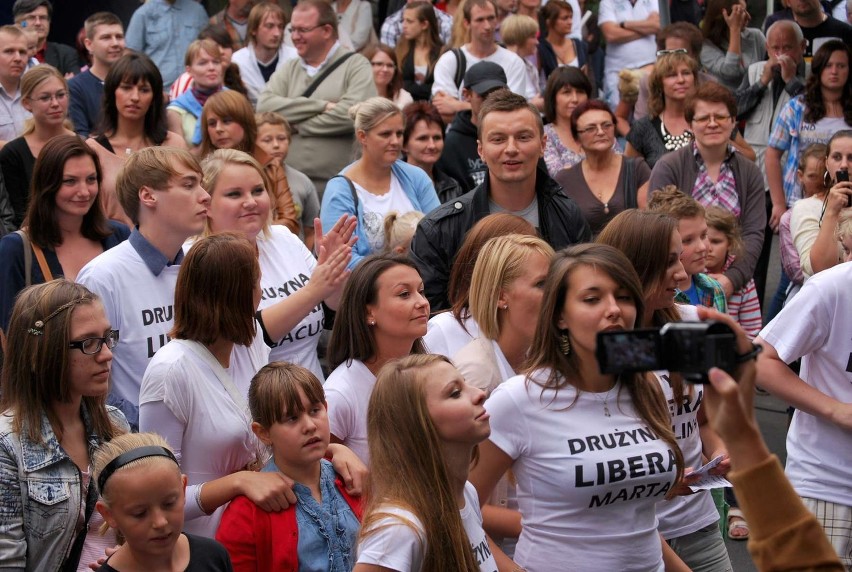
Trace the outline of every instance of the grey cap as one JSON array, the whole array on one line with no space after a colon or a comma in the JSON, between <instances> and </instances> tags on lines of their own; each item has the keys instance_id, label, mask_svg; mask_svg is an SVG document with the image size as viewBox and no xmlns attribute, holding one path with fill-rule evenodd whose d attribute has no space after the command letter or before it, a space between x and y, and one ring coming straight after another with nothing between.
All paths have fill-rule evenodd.
<instances>
[{"instance_id":1,"label":"grey cap","mask_svg":"<svg viewBox=\"0 0 852 572\"><path fill-rule=\"evenodd\" d=\"M463 79L464 86L481 96L485 96L489 92L497 88L503 88L507 87L507 79L503 68L497 64L489 61L480 61L469 68L466 72Z\"/></svg>"}]
</instances>

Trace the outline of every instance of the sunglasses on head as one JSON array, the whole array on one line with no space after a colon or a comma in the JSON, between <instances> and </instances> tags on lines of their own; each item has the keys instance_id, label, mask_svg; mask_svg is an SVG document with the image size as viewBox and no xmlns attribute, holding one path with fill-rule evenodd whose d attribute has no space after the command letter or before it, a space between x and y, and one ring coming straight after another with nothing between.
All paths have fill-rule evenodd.
<instances>
[{"instance_id":1,"label":"sunglasses on head","mask_svg":"<svg viewBox=\"0 0 852 572\"><path fill-rule=\"evenodd\" d=\"M666 55L677 54L688 54L688 50L684 48L678 48L676 49L670 49L658 50L656 53L656 57L659 58Z\"/></svg>"}]
</instances>

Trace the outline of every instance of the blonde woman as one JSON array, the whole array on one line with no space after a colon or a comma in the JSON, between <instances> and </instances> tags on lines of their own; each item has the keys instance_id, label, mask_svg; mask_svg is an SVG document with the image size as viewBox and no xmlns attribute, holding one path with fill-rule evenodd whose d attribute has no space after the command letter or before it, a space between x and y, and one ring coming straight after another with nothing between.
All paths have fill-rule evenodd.
<instances>
[{"instance_id":1,"label":"blonde woman","mask_svg":"<svg viewBox=\"0 0 852 572\"><path fill-rule=\"evenodd\" d=\"M61 135L75 135L71 129L67 117L69 103L67 82L60 72L50 65L44 64L33 67L21 77L21 102L23 107L33 115L25 124L24 130L21 136L6 143L0 151L0 167L14 214L13 224L17 230L22 224L30 196L30 186L36 160L43 146L54 137Z\"/></svg>"},{"instance_id":2,"label":"blonde woman","mask_svg":"<svg viewBox=\"0 0 852 572\"><path fill-rule=\"evenodd\" d=\"M329 228L343 215L357 216L357 241L354 246L350 268L354 267L363 257L375 252L381 252L384 247L384 217L393 210L401 213L417 211L427 214L440 204L432 182L423 170L408 164L399 158L403 143L404 122L402 111L391 101L382 97L373 97L355 106L349 111L354 123L357 140L362 150L362 157L343 169L338 175L329 180L322 198L321 218L323 225Z\"/></svg>"},{"instance_id":3,"label":"blonde woman","mask_svg":"<svg viewBox=\"0 0 852 572\"><path fill-rule=\"evenodd\" d=\"M489 395L502 382L522 371L536 328L543 292L544 282L554 250L545 241L533 236L512 234L491 239L482 247L476 260L470 285L470 314L479 327L480 336L466 345L453 356L454 362L470 384L483 390Z\"/></svg>"}]
</instances>

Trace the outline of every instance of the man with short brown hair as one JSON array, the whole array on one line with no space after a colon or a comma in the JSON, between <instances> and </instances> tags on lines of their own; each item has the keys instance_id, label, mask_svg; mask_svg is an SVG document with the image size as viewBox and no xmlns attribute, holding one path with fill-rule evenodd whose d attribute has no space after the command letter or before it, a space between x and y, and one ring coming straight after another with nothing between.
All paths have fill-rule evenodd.
<instances>
[{"instance_id":1,"label":"man with short brown hair","mask_svg":"<svg viewBox=\"0 0 852 572\"><path fill-rule=\"evenodd\" d=\"M591 240L591 232L578 206L547 173L542 161L545 143L541 115L525 98L506 89L498 89L486 98L479 113L478 152L488 169L485 181L473 190L437 208L425 216L418 225L411 247L410 256L418 266L433 312L449 308L447 289L452 262L467 232L480 219L495 213L507 213L522 217L536 227L541 237L556 250L578 243Z\"/></svg>"}]
</instances>

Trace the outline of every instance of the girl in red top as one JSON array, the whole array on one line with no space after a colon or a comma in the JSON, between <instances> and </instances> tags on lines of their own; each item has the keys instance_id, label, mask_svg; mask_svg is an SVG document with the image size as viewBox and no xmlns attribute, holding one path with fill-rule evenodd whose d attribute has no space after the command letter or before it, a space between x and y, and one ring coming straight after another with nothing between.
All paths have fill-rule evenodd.
<instances>
[{"instance_id":1,"label":"girl in red top","mask_svg":"<svg viewBox=\"0 0 852 572\"><path fill-rule=\"evenodd\" d=\"M244 496L235 497L224 513L215 538L228 549L235 571L273 570L298 572L301 564L309 569L326 568L331 572L350 571L354 565L356 540L361 516L361 501L348 495L341 479L334 471L330 462L323 459L329 444L330 432L324 393L321 383L309 370L291 363L275 362L263 367L251 381L248 400L253 421L252 429L261 441L272 448L272 458L263 471L281 471L293 478L297 503L280 512L265 512Z\"/></svg>"}]
</instances>

